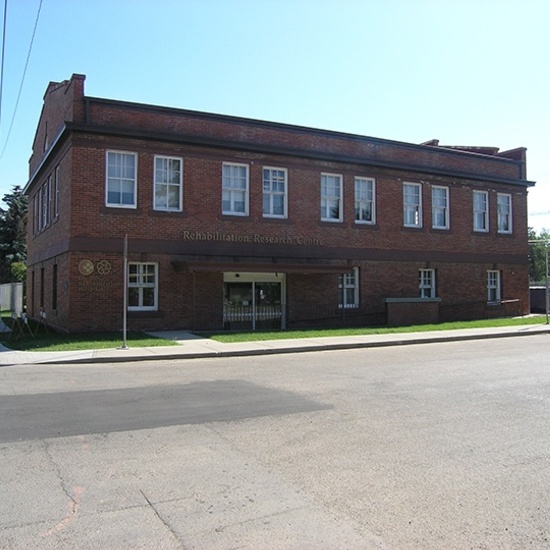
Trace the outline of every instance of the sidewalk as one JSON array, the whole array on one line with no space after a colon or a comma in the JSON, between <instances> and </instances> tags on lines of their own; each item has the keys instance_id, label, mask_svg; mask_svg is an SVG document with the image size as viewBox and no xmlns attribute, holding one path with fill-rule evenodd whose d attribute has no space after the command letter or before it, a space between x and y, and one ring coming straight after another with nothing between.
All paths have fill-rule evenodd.
<instances>
[{"instance_id":1,"label":"sidewalk","mask_svg":"<svg viewBox=\"0 0 550 550\"><path fill-rule=\"evenodd\" d=\"M545 324L490 328L424 332L298 339L271 340L254 342L232 343L222 343L182 331L151 332L152 335L177 342L178 346L165 346L141 348L95 350L64 352L44 352L12 351L0 346L0 366L49 363L62 364L105 363L141 361L194 359L199 358L231 357L261 355L368 348L456 341L463 341L496 338L526 336L540 334L550 334L550 326Z\"/></svg>"}]
</instances>

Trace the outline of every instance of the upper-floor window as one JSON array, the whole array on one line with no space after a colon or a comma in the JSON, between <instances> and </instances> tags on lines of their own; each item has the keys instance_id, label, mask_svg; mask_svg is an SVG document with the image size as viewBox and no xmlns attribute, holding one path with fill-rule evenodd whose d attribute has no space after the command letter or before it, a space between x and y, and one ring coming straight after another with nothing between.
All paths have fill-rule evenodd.
<instances>
[{"instance_id":1,"label":"upper-floor window","mask_svg":"<svg viewBox=\"0 0 550 550\"><path fill-rule=\"evenodd\" d=\"M46 228L50 223L50 208L51 186L51 175L43 185L41 193L42 193L42 202L41 200L42 208L42 229Z\"/></svg>"},{"instance_id":2,"label":"upper-floor window","mask_svg":"<svg viewBox=\"0 0 550 550\"><path fill-rule=\"evenodd\" d=\"M370 178L355 177L355 223L375 224L375 179Z\"/></svg>"},{"instance_id":3,"label":"upper-floor window","mask_svg":"<svg viewBox=\"0 0 550 550\"><path fill-rule=\"evenodd\" d=\"M419 269L419 296L422 298L436 298L435 273L435 269Z\"/></svg>"},{"instance_id":4,"label":"upper-floor window","mask_svg":"<svg viewBox=\"0 0 550 550\"><path fill-rule=\"evenodd\" d=\"M39 189L35 194L33 198L33 234L37 234L40 230L40 204L41 190Z\"/></svg>"},{"instance_id":5,"label":"upper-floor window","mask_svg":"<svg viewBox=\"0 0 550 550\"><path fill-rule=\"evenodd\" d=\"M222 214L248 216L249 200L248 196L249 182L249 166L245 164L224 163L222 177Z\"/></svg>"},{"instance_id":6,"label":"upper-floor window","mask_svg":"<svg viewBox=\"0 0 550 550\"><path fill-rule=\"evenodd\" d=\"M107 151L107 158L106 197L106 205L112 207L117 207L136 208L137 204L137 155L134 153Z\"/></svg>"},{"instance_id":7,"label":"upper-floor window","mask_svg":"<svg viewBox=\"0 0 550 550\"><path fill-rule=\"evenodd\" d=\"M128 263L128 310L158 310L158 264L154 263Z\"/></svg>"},{"instance_id":8,"label":"upper-floor window","mask_svg":"<svg viewBox=\"0 0 550 550\"><path fill-rule=\"evenodd\" d=\"M488 302L499 302L501 299L501 275L500 271L496 270L487 270L487 298Z\"/></svg>"},{"instance_id":9,"label":"upper-floor window","mask_svg":"<svg viewBox=\"0 0 550 550\"><path fill-rule=\"evenodd\" d=\"M435 229L449 229L449 187L432 186L432 227Z\"/></svg>"},{"instance_id":10,"label":"upper-floor window","mask_svg":"<svg viewBox=\"0 0 550 550\"><path fill-rule=\"evenodd\" d=\"M321 174L321 220L325 221L338 222L343 220L342 211L343 193L342 176L340 175L328 174Z\"/></svg>"},{"instance_id":11,"label":"upper-floor window","mask_svg":"<svg viewBox=\"0 0 550 550\"><path fill-rule=\"evenodd\" d=\"M474 231L484 232L488 232L489 228L488 213L488 192L484 191L477 191L473 190L473 225Z\"/></svg>"},{"instance_id":12,"label":"upper-floor window","mask_svg":"<svg viewBox=\"0 0 550 550\"><path fill-rule=\"evenodd\" d=\"M54 198L54 202L53 213L54 217L59 217L59 209L60 179L59 181L60 171L59 166L57 166L55 170L54 177L54 188L53 192Z\"/></svg>"},{"instance_id":13,"label":"upper-floor window","mask_svg":"<svg viewBox=\"0 0 550 550\"><path fill-rule=\"evenodd\" d=\"M263 170L263 217L287 218L287 169L264 167Z\"/></svg>"},{"instance_id":14,"label":"upper-floor window","mask_svg":"<svg viewBox=\"0 0 550 550\"><path fill-rule=\"evenodd\" d=\"M498 228L498 233L512 233L512 197L510 194L506 194L498 193L497 196Z\"/></svg>"},{"instance_id":15,"label":"upper-floor window","mask_svg":"<svg viewBox=\"0 0 550 550\"><path fill-rule=\"evenodd\" d=\"M154 181L154 210L178 211L182 211L182 159L177 157L155 156Z\"/></svg>"},{"instance_id":16,"label":"upper-floor window","mask_svg":"<svg viewBox=\"0 0 550 550\"><path fill-rule=\"evenodd\" d=\"M339 275L338 278L338 304L340 308L354 308L359 306L359 269L354 267L351 272Z\"/></svg>"},{"instance_id":17,"label":"upper-floor window","mask_svg":"<svg viewBox=\"0 0 550 550\"><path fill-rule=\"evenodd\" d=\"M421 185L413 183L403 183L403 204L404 226L409 227L415 227L419 228L422 227L422 200Z\"/></svg>"}]
</instances>

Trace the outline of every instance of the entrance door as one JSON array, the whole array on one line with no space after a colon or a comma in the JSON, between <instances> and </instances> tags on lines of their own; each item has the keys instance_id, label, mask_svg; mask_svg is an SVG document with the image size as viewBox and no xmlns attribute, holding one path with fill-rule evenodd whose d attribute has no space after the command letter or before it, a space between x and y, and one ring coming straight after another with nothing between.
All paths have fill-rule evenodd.
<instances>
[{"instance_id":1,"label":"entrance door","mask_svg":"<svg viewBox=\"0 0 550 550\"><path fill-rule=\"evenodd\" d=\"M284 275L280 274L226 273L224 277L224 327L230 330L264 330L285 328L284 314Z\"/></svg>"}]
</instances>

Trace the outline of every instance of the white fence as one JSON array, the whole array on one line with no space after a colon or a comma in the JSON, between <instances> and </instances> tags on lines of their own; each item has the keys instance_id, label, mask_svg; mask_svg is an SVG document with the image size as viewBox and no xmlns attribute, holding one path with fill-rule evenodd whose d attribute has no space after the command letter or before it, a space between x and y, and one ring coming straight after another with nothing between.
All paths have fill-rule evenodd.
<instances>
[{"instance_id":1,"label":"white fence","mask_svg":"<svg viewBox=\"0 0 550 550\"><path fill-rule=\"evenodd\" d=\"M23 310L23 283L8 283L0 285L0 310L7 310L15 313L19 316Z\"/></svg>"}]
</instances>

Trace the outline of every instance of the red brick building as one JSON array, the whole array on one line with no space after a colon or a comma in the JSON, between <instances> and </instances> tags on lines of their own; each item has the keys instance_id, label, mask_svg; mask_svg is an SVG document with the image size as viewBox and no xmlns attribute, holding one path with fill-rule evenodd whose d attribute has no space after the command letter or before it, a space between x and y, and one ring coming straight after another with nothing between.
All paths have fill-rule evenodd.
<instances>
[{"instance_id":1,"label":"red brick building","mask_svg":"<svg viewBox=\"0 0 550 550\"><path fill-rule=\"evenodd\" d=\"M29 198L27 312L36 319L43 311L50 325L70 331L120 329L126 293L128 328L228 329L353 324L398 324L528 313L527 189L525 148L502 152L495 148L440 146L436 140L419 145L256 120L89 97L84 94L84 76L74 74L69 81L49 84L35 137L26 192ZM124 275L124 236L128 236L127 271Z\"/></svg>"}]
</instances>

